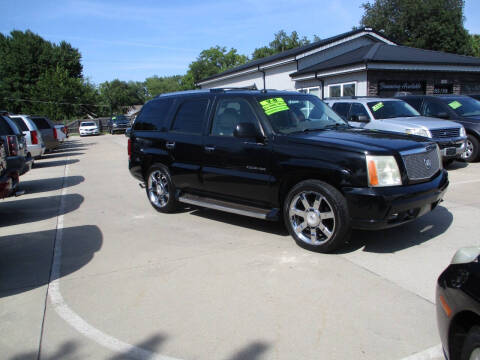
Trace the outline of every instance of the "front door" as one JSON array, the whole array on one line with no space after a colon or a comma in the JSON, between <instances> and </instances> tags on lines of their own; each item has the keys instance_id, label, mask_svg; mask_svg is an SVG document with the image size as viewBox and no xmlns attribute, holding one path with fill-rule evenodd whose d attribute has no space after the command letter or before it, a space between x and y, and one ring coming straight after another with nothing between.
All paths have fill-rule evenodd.
<instances>
[{"instance_id":1,"label":"front door","mask_svg":"<svg viewBox=\"0 0 480 360\"><path fill-rule=\"evenodd\" d=\"M271 201L271 187L270 164L271 146L264 139L248 139L235 137L234 132L236 125L242 122L253 123L261 132L261 126L249 101L243 97L219 96L216 104L211 123L204 141L202 174L204 185L204 190L214 196L251 201L260 204L268 205Z\"/></svg>"}]
</instances>

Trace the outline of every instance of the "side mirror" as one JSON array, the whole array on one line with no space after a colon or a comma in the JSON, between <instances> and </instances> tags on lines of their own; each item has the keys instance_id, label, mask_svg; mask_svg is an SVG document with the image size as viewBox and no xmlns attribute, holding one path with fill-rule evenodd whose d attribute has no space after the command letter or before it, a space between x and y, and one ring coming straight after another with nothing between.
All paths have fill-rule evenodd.
<instances>
[{"instance_id":1,"label":"side mirror","mask_svg":"<svg viewBox=\"0 0 480 360\"><path fill-rule=\"evenodd\" d=\"M369 120L368 116L364 115L353 115L351 116L349 121L354 122L360 122L365 123L369 122Z\"/></svg>"},{"instance_id":2,"label":"side mirror","mask_svg":"<svg viewBox=\"0 0 480 360\"><path fill-rule=\"evenodd\" d=\"M443 119L448 119L450 118L447 112L441 112L437 114L436 113L436 117Z\"/></svg>"},{"instance_id":3,"label":"side mirror","mask_svg":"<svg viewBox=\"0 0 480 360\"><path fill-rule=\"evenodd\" d=\"M257 140L261 138L262 138L262 136L259 131L257 127L252 123L248 122L242 122L238 124L237 124L234 130L234 131L233 135L238 138L252 139L256 139Z\"/></svg>"},{"instance_id":4,"label":"side mirror","mask_svg":"<svg viewBox=\"0 0 480 360\"><path fill-rule=\"evenodd\" d=\"M127 128L125 132L125 136L128 138L130 138L132 128L130 127L128 128Z\"/></svg>"}]
</instances>

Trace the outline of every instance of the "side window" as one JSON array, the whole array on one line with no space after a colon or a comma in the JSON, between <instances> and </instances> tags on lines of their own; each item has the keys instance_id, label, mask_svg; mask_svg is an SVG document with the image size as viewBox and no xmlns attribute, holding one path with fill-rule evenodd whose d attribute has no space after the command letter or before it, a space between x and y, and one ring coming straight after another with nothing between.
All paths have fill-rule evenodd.
<instances>
[{"instance_id":1,"label":"side window","mask_svg":"<svg viewBox=\"0 0 480 360\"><path fill-rule=\"evenodd\" d=\"M4 118L0 116L0 136L7 135L11 135L12 133L12 132L7 122Z\"/></svg>"},{"instance_id":2,"label":"side window","mask_svg":"<svg viewBox=\"0 0 480 360\"><path fill-rule=\"evenodd\" d=\"M192 100L188 100L182 103L179 108L175 117L173 125L171 130L177 132L195 134L201 135L202 131L202 127L205 114L208 104L208 99L194 99Z\"/></svg>"},{"instance_id":3,"label":"side window","mask_svg":"<svg viewBox=\"0 0 480 360\"><path fill-rule=\"evenodd\" d=\"M12 120L17 126L21 131L29 131L29 130L22 118L16 117L11 117Z\"/></svg>"},{"instance_id":4,"label":"side window","mask_svg":"<svg viewBox=\"0 0 480 360\"><path fill-rule=\"evenodd\" d=\"M234 130L237 124L241 122L249 122L257 125L257 121L250 106L246 100L237 98L238 99L223 99L219 101L213 120L211 131L211 135L216 136L233 136Z\"/></svg>"},{"instance_id":5,"label":"side window","mask_svg":"<svg viewBox=\"0 0 480 360\"><path fill-rule=\"evenodd\" d=\"M343 120L347 120L347 116L350 108L350 103L343 103L339 102L341 103L335 103L332 107L332 108Z\"/></svg>"},{"instance_id":6,"label":"side window","mask_svg":"<svg viewBox=\"0 0 480 360\"><path fill-rule=\"evenodd\" d=\"M401 99L405 101L413 107L418 111L421 112L422 98L403 98Z\"/></svg>"},{"instance_id":7,"label":"side window","mask_svg":"<svg viewBox=\"0 0 480 360\"><path fill-rule=\"evenodd\" d=\"M158 100L153 100L145 104L140 113L135 121L134 126L134 130L143 130L147 131L160 130L164 129L167 120L168 114L170 110L173 103L173 99L162 99Z\"/></svg>"},{"instance_id":8,"label":"side window","mask_svg":"<svg viewBox=\"0 0 480 360\"><path fill-rule=\"evenodd\" d=\"M443 105L427 100L425 101L424 110L424 115L427 116L431 117L435 117L440 113L444 113L447 111L441 106Z\"/></svg>"},{"instance_id":9,"label":"side window","mask_svg":"<svg viewBox=\"0 0 480 360\"><path fill-rule=\"evenodd\" d=\"M369 120L370 118L370 117L364 106L364 105L357 103L353 103L350 110L350 117L353 116L366 116Z\"/></svg>"}]
</instances>

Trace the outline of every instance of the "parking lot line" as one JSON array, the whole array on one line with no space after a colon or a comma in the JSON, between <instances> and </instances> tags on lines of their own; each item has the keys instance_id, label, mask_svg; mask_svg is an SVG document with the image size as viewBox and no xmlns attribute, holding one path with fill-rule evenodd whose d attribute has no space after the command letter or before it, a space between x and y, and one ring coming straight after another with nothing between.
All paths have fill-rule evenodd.
<instances>
[{"instance_id":1,"label":"parking lot line","mask_svg":"<svg viewBox=\"0 0 480 360\"><path fill-rule=\"evenodd\" d=\"M53 260L50 277L50 281L47 289L47 293L50 300L56 313L71 326L81 334L101 345L111 350L119 353L128 354L130 358L138 360L180 360L175 358L157 354L124 342L111 336L92 326L71 309L65 301L60 290L61 265L62 249L63 226L65 203L65 197L67 194L67 188L64 181L62 190L58 216L57 221ZM64 172L64 180L68 176L69 166L67 163Z\"/></svg>"}]
</instances>

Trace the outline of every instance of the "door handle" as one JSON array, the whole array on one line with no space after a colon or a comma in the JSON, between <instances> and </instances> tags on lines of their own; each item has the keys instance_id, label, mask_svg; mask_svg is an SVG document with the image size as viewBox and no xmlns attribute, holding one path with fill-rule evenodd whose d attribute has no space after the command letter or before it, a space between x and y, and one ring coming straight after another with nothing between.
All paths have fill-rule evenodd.
<instances>
[{"instance_id":1,"label":"door handle","mask_svg":"<svg viewBox=\"0 0 480 360\"><path fill-rule=\"evenodd\" d=\"M213 152L215 149L215 147L211 146L206 146L205 145L204 150L208 152Z\"/></svg>"},{"instance_id":2,"label":"door handle","mask_svg":"<svg viewBox=\"0 0 480 360\"><path fill-rule=\"evenodd\" d=\"M175 142L166 142L165 146L166 146L167 149L174 149L175 145Z\"/></svg>"}]
</instances>

